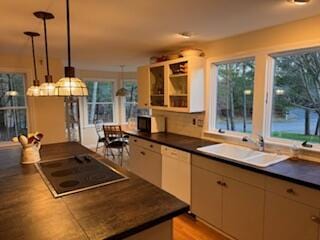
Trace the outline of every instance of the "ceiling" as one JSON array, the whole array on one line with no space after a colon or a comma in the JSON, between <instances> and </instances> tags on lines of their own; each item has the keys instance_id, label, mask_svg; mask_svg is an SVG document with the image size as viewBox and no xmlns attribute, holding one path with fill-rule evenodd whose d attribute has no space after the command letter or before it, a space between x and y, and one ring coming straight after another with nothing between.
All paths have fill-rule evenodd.
<instances>
[{"instance_id":1,"label":"ceiling","mask_svg":"<svg viewBox=\"0 0 320 240\"><path fill-rule=\"evenodd\" d=\"M114 68L119 69L119 65L124 64L130 68L147 62L149 57L160 52L172 50L202 42L221 38L320 14L320 0L312 0L309 5L301 6L296 6L283 0L134 0L70 0L71 14L71 28L73 64L78 68L88 69L105 70ZM49 56L66 59L65 0L0 0L0 29L2 34L0 38L0 53L31 54L30 43L22 33L28 30L43 32L41 20L34 18L32 12L42 10L53 12L56 18L48 21ZM180 38L176 33L184 31L193 32L194 36L188 40ZM36 42L42 49L43 37Z\"/></svg>"}]
</instances>

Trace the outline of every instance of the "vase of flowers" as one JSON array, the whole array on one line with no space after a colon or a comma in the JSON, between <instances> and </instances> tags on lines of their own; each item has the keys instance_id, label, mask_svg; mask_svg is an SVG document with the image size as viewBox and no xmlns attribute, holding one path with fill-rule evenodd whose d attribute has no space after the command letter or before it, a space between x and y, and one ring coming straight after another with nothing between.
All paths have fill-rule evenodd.
<instances>
[{"instance_id":1,"label":"vase of flowers","mask_svg":"<svg viewBox=\"0 0 320 240\"><path fill-rule=\"evenodd\" d=\"M41 146L41 140L43 137L43 133L39 133L35 132L37 133L29 133L27 137L23 135L19 135L19 136L12 139L13 142L19 142L22 146L21 163L24 164L31 164L40 161L40 155L39 151Z\"/></svg>"}]
</instances>

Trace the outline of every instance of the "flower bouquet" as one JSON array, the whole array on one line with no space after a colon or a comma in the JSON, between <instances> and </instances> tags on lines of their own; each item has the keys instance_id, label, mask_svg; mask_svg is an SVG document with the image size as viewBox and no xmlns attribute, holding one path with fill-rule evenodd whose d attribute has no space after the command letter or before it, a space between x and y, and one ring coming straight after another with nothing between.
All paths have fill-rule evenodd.
<instances>
[{"instance_id":1,"label":"flower bouquet","mask_svg":"<svg viewBox=\"0 0 320 240\"><path fill-rule=\"evenodd\" d=\"M19 135L19 136L12 139L12 141L17 143L18 141L22 146L21 164L29 164L34 163L40 161L40 155L39 151L41 146L41 142L40 142L43 137L42 133L35 132L37 133L29 133L27 137L23 135Z\"/></svg>"}]
</instances>

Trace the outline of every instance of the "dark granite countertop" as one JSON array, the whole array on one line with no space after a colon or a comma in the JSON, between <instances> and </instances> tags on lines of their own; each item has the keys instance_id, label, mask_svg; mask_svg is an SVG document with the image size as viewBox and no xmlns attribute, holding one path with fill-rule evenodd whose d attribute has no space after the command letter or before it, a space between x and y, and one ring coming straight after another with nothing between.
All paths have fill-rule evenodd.
<instances>
[{"instance_id":1,"label":"dark granite countertop","mask_svg":"<svg viewBox=\"0 0 320 240\"><path fill-rule=\"evenodd\" d=\"M195 154L207 157L213 160L222 162L259 173L285 180L308 187L320 190L320 163L305 160L301 159L295 159L291 158L274 165L264 168L262 168L231 160L222 158L216 157L211 156L203 152L196 150L200 147L215 144L217 143L212 141L191 137L170 133L157 133L151 134L134 131L125 131L130 135L134 136L157 143L165 145L171 147L175 148Z\"/></svg>"},{"instance_id":2,"label":"dark granite countertop","mask_svg":"<svg viewBox=\"0 0 320 240\"><path fill-rule=\"evenodd\" d=\"M81 192L55 199L41 178L34 165L20 165L20 148L11 148L0 150L0 239L64 239L121 239L158 224L188 211L188 205L124 169L118 167L111 162L99 156L77 143L62 143L56 144L44 145L41 150L42 160L49 160L78 154L89 153L109 164L121 172L129 176L129 180Z\"/></svg>"}]
</instances>

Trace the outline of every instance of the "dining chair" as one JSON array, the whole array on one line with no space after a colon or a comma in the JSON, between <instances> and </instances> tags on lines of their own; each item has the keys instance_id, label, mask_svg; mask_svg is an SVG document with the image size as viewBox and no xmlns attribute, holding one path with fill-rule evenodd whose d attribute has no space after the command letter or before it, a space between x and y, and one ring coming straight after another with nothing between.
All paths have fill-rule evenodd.
<instances>
[{"instance_id":1,"label":"dining chair","mask_svg":"<svg viewBox=\"0 0 320 240\"><path fill-rule=\"evenodd\" d=\"M105 156L107 153L107 156L110 150L110 152L112 157L115 158L115 153L114 155L113 149L119 150L118 151L118 155L116 155L120 157L120 164L122 167L123 155L124 150L128 151L127 147L128 145L128 140L125 136L122 130L120 125L103 125L104 134L105 138L105 145L106 149Z\"/></svg>"},{"instance_id":2,"label":"dining chair","mask_svg":"<svg viewBox=\"0 0 320 240\"><path fill-rule=\"evenodd\" d=\"M105 152L105 144L104 144L106 139L105 139L103 127L103 120L99 119L101 120L97 120L94 122L96 133L98 137L96 147L96 152L97 152L99 148L104 147L104 154ZM98 146L101 144L102 144L102 146Z\"/></svg>"}]
</instances>

